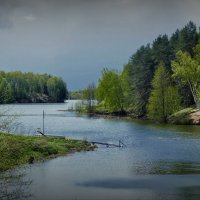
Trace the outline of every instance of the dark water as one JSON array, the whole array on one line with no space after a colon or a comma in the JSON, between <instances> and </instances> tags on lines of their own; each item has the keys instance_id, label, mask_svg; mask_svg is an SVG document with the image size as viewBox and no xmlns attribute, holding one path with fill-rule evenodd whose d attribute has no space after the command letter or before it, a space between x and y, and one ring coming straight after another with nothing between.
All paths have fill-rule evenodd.
<instances>
[{"instance_id":1,"label":"dark water","mask_svg":"<svg viewBox=\"0 0 200 200\"><path fill-rule=\"evenodd\" d=\"M179 126L159 125L138 121L115 119L106 119L81 115L71 112L57 111L64 110L71 106L71 102L67 104L60 104L14 105L11 110L22 115L18 120L21 124L16 131L25 133L34 134L37 128L42 128L42 110L45 109L45 132L52 134L64 135L71 138L86 139L89 141L94 141L116 143L121 139L127 146L127 148L112 148L100 147L96 150L92 152L81 152L43 162L37 163L31 166L25 168L25 178L32 181L28 190L33 196L27 199L45 200L64 199L126 199L157 200L161 199L178 200L200 200L200 127L194 126Z\"/></svg>"}]
</instances>

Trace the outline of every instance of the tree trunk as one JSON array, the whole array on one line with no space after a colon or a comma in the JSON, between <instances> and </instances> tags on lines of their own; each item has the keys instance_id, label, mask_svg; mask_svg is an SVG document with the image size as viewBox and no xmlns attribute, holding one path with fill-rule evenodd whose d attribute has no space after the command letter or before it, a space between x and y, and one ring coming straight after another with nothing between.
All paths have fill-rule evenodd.
<instances>
[{"instance_id":1,"label":"tree trunk","mask_svg":"<svg viewBox=\"0 0 200 200\"><path fill-rule=\"evenodd\" d=\"M188 84L189 84L192 95L197 108L200 108L200 103L198 99L197 90L197 88L195 92L195 90L192 86L191 82L188 80Z\"/></svg>"}]
</instances>

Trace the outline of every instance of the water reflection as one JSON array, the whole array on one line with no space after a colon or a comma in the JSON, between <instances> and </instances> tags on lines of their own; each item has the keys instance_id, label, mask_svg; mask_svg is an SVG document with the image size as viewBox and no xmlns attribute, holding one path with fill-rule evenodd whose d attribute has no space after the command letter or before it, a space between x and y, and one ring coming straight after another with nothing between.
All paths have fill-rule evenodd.
<instances>
[{"instance_id":1,"label":"water reflection","mask_svg":"<svg viewBox=\"0 0 200 200\"><path fill-rule=\"evenodd\" d=\"M111 189L113 192L113 194L119 190L121 191L126 190L131 190L136 196L139 192L139 199L152 200L200 200L200 187L198 184L198 180L200 177L193 177L181 176L183 177L177 176L137 176L139 177L129 178L106 179L88 181L80 183L76 185L87 188L100 189ZM190 185L192 180L194 185ZM144 193L146 195L143 197ZM196 185L194 184L196 181ZM152 196L150 195L155 194Z\"/></svg>"},{"instance_id":2,"label":"water reflection","mask_svg":"<svg viewBox=\"0 0 200 200\"><path fill-rule=\"evenodd\" d=\"M158 181L147 179L139 179L121 178L114 178L116 179L111 179L95 180L79 183L77 183L78 186L87 187L108 188L111 189L152 189L159 186L160 185Z\"/></svg>"},{"instance_id":3,"label":"water reflection","mask_svg":"<svg viewBox=\"0 0 200 200\"><path fill-rule=\"evenodd\" d=\"M15 112L23 114L17 119L24 124L24 133L34 134L34 129L42 128L42 111L45 110L45 131L50 134L56 134L77 139L86 139L90 141L95 141L112 143L116 143L121 139L128 147L123 149L115 148L105 148L99 147L96 151L90 152L84 152L65 157L61 157L32 165L30 170L26 171L26 180L32 179L33 183L29 186L34 197L26 199L38 200L73 199L119 199L162 200L160 199L181 200L193 200L200 199L200 162L199 156L200 148L200 126L177 126L154 124L150 122L122 119L107 119L82 115L73 112L57 111L60 110L66 110L70 103L66 104L41 104L33 105L27 104L14 106ZM16 130L21 134L23 130ZM20 184L17 183L16 189Z\"/></svg>"},{"instance_id":4,"label":"water reflection","mask_svg":"<svg viewBox=\"0 0 200 200\"><path fill-rule=\"evenodd\" d=\"M183 187L179 189L179 194L181 199L184 200L199 200L200 198L200 186L189 186L187 187Z\"/></svg>"},{"instance_id":5,"label":"water reflection","mask_svg":"<svg viewBox=\"0 0 200 200\"><path fill-rule=\"evenodd\" d=\"M16 168L15 170L9 170L5 172L1 172L0 175L0 199L3 200L24 200L28 199L32 196L30 191L30 187L32 182L29 178L26 177L27 169L23 168L19 169ZM25 172L26 170L26 174Z\"/></svg>"},{"instance_id":6,"label":"water reflection","mask_svg":"<svg viewBox=\"0 0 200 200\"><path fill-rule=\"evenodd\" d=\"M165 162L167 161L155 161L153 162L147 162L135 164L133 168L134 173L138 174L139 175L145 175L149 174L158 175L165 175L169 174L180 175L199 174L200 174L200 163L186 162L182 162L174 161L176 162L171 161Z\"/></svg>"},{"instance_id":7,"label":"water reflection","mask_svg":"<svg viewBox=\"0 0 200 200\"><path fill-rule=\"evenodd\" d=\"M157 130L158 129L165 131L164 132L168 131L169 133L172 132L174 133L172 134L180 134L181 136L190 137L200 138L200 126L198 125L182 125L164 124L157 123L150 121L146 120L132 119L124 119L129 122L130 122L147 127L153 130Z\"/></svg>"}]
</instances>

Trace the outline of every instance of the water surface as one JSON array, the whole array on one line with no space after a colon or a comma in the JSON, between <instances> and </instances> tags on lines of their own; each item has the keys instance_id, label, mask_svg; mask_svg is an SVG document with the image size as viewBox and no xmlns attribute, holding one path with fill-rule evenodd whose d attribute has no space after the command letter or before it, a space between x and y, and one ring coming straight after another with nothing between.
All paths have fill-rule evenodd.
<instances>
[{"instance_id":1,"label":"water surface","mask_svg":"<svg viewBox=\"0 0 200 200\"><path fill-rule=\"evenodd\" d=\"M64 135L67 137L78 139L86 139L89 141L94 141L116 143L121 139L127 146L127 148L112 148L100 147L94 151L90 152L80 152L50 160L33 164L25 169L27 179L32 180L29 190L33 196L28 198L37 200L72 199L135 199L148 200L170 199L168 200L200 199L200 128L196 126L180 126L158 125L150 123L138 121L117 119L107 119L82 115L72 112L63 111L70 107L72 102L61 104L28 104L12 105L12 112L22 115L17 119L20 124L16 130L16 133L32 134L36 133L37 128L42 128L42 112L45 111L45 132L51 134Z\"/></svg>"}]
</instances>

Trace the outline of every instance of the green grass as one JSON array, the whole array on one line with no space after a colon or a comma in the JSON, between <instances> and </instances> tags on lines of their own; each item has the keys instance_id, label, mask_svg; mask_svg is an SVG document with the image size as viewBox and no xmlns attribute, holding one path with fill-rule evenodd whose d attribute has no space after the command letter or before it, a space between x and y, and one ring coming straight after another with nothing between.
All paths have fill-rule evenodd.
<instances>
[{"instance_id":1,"label":"green grass","mask_svg":"<svg viewBox=\"0 0 200 200\"><path fill-rule=\"evenodd\" d=\"M64 155L70 152L79 151L85 151L94 150L95 146L94 146L89 143L85 141L81 141L68 139L57 139L45 137L24 136L9 134L0 133L0 171L4 171L12 168L18 165L29 163L36 160L42 160L61 155Z\"/></svg>"}]
</instances>

